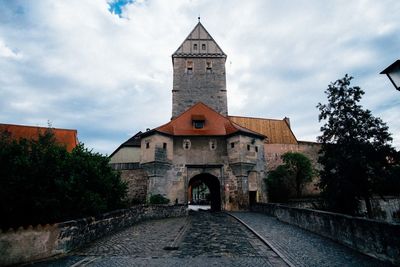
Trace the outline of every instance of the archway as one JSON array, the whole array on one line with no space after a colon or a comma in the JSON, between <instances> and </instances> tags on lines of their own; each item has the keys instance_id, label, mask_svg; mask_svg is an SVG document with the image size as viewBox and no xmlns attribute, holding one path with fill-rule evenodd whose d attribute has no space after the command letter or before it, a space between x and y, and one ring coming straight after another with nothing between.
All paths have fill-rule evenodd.
<instances>
[{"instance_id":1,"label":"archway","mask_svg":"<svg viewBox=\"0 0 400 267\"><path fill-rule=\"evenodd\" d=\"M221 211L221 204L220 183L218 178L210 174L203 173L194 176L190 179L188 187L188 197L189 201L193 201L193 199L210 202L211 211ZM193 194L193 190L198 187L198 190ZM208 191L204 190L204 185L207 187Z\"/></svg>"}]
</instances>

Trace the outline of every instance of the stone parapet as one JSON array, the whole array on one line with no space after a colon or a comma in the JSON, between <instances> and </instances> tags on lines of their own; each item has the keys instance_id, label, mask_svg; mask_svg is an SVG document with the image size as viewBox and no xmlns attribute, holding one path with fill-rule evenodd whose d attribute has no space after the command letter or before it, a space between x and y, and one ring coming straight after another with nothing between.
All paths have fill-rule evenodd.
<instances>
[{"instance_id":1,"label":"stone parapet","mask_svg":"<svg viewBox=\"0 0 400 267\"><path fill-rule=\"evenodd\" d=\"M16 230L11 229L8 231L0 234L0 266L14 265L42 259L66 253L96 239L130 226L138 222L151 219L186 216L188 212L186 205L138 205L127 209L119 210L107 213L94 217L89 217L45 226L39 225L34 227L30 226L26 229L20 228Z\"/></svg>"},{"instance_id":2,"label":"stone parapet","mask_svg":"<svg viewBox=\"0 0 400 267\"><path fill-rule=\"evenodd\" d=\"M365 254L384 261L388 261L396 265L400 265L400 224L394 224L373 220L355 217L334 213L308 209L295 208L277 204L259 203L252 207L253 211L265 213L275 217L279 220L302 228L331 239Z\"/></svg>"}]
</instances>

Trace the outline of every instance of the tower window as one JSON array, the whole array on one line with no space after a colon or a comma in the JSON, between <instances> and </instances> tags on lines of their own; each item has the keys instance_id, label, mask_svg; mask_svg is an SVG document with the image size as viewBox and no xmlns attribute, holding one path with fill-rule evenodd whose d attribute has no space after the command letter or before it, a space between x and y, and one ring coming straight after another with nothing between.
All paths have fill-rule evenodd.
<instances>
[{"instance_id":1,"label":"tower window","mask_svg":"<svg viewBox=\"0 0 400 267\"><path fill-rule=\"evenodd\" d=\"M235 143L233 141L231 144L231 148L234 148L235 147Z\"/></svg>"},{"instance_id":2,"label":"tower window","mask_svg":"<svg viewBox=\"0 0 400 267\"><path fill-rule=\"evenodd\" d=\"M193 47L194 50L197 50L197 44L194 44Z\"/></svg>"},{"instance_id":3,"label":"tower window","mask_svg":"<svg viewBox=\"0 0 400 267\"><path fill-rule=\"evenodd\" d=\"M202 50L206 50L206 44L202 44Z\"/></svg>"},{"instance_id":4,"label":"tower window","mask_svg":"<svg viewBox=\"0 0 400 267\"><path fill-rule=\"evenodd\" d=\"M187 61L186 64L186 70L187 74L192 74L193 70L193 61Z\"/></svg>"},{"instance_id":5,"label":"tower window","mask_svg":"<svg viewBox=\"0 0 400 267\"><path fill-rule=\"evenodd\" d=\"M247 145L247 150L250 151L250 145Z\"/></svg>"},{"instance_id":6,"label":"tower window","mask_svg":"<svg viewBox=\"0 0 400 267\"><path fill-rule=\"evenodd\" d=\"M206 64L206 73L212 73L212 62L211 61L207 61Z\"/></svg>"},{"instance_id":7,"label":"tower window","mask_svg":"<svg viewBox=\"0 0 400 267\"><path fill-rule=\"evenodd\" d=\"M255 150L255 152L259 153L258 152L258 147L256 145Z\"/></svg>"},{"instance_id":8,"label":"tower window","mask_svg":"<svg viewBox=\"0 0 400 267\"><path fill-rule=\"evenodd\" d=\"M163 149L167 149L167 143L163 143Z\"/></svg>"}]
</instances>

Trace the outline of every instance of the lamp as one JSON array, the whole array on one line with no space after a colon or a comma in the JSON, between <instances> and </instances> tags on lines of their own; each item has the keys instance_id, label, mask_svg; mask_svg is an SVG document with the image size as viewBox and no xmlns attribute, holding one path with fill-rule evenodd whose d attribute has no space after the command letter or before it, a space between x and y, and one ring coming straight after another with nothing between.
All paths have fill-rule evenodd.
<instances>
[{"instance_id":1,"label":"lamp","mask_svg":"<svg viewBox=\"0 0 400 267\"><path fill-rule=\"evenodd\" d=\"M386 74L396 89L400 91L400 60L396 60L396 61L381 72L380 74Z\"/></svg>"}]
</instances>

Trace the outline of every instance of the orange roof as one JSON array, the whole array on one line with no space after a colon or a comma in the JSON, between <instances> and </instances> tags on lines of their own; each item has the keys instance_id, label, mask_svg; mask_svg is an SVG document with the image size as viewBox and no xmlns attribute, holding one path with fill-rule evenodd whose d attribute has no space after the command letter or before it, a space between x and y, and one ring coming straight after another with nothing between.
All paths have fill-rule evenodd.
<instances>
[{"instance_id":1,"label":"orange roof","mask_svg":"<svg viewBox=\"0 0 400 267\"><path fill-rule=\"evenodd\" d=\"M268 119L247 117L229 116L229 119L243 127L245 127L251 130L264 135L268 137L268 143L275 144L297 144L297 140L295 136L291 130L289 125L284 119L282 120Z\"/></svg>"},{"instance_id":2,"label":"orange roof","mask_svg":"<svg viewBox=\"0 0 400 267\"><path fill-rule=\"evenodd\" d=\"M6 132L10 134L12 139L17 140L24 138L29 139L38 140L39 134L44 134L48 128L46 127L29 126L19 125L4 124L0 124L0 132ZM56 142L60 144L65 145L66 149L70 152L74 148L75 148L78 143L77 136L77 130L63 129L51 128L55 136Z\"/></svg>"},{"instance_id":3,"label":"orange roof","mask_svg":"<svg viewBox=\"0 0 400 267\"><path fill-rule=\"evenodd\" d=\"M265 138L262 134L255 132L238 125L209 107L203 103L199 102L168 123L154 129L154 131L170 135L183 136L221 136L233 134L239 132L259 136ZM204 120L204 128L196 129L193 125L193 120Z\"/></svg>"}]
</instances>

